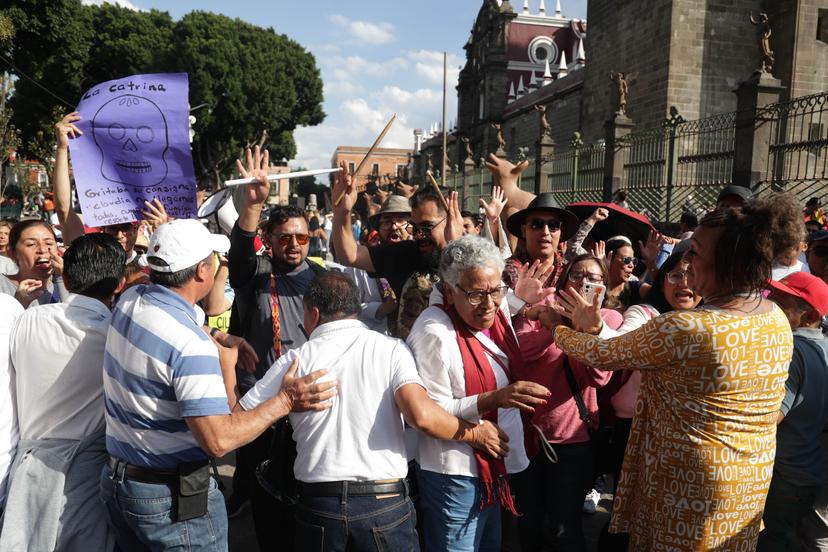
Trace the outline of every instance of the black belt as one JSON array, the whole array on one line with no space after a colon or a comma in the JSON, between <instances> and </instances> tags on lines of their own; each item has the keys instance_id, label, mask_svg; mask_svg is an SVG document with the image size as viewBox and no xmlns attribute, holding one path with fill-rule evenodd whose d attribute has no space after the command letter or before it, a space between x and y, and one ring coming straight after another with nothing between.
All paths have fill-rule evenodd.
<instances>
[{"instance_id":1,"label":"black belt","mask_svg":"<svg viewBox=\"0 0 828 552\"><path fill-rule=\"evenodd\" d=\"M397 494L408 496L408 486L404 479L389 481L342 481L315 483L298 483L299 496L315 497L328 496L336 497L381 495L392 494Z\"/></svg>"},{"instance_id":2,"label":"black belt","mask_svg":"<svg viewBox=\"0 0 828 552\"><path fill-rule=\"evenodd\" d=\"M114 477L122 477L134 481L152 484L178 485L179 471L156 469L129 464L125 461L116 457L110 456L108 463L109 467L112 472Z\"/></svg>"}]
</instances>

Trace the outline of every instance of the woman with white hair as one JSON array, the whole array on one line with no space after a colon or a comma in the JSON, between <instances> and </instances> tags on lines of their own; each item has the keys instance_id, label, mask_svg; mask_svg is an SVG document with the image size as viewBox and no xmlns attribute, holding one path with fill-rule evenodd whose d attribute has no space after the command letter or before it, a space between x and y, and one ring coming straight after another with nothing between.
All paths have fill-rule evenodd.
<instances>
[{"instance_id":1,"label":"woman with white hair","mask_svg":"<svg viewBox=\"0 0 828 552\"><path fill-rule=\"evenodd\" d=\"M532 412L535 406L542 405L550 393L545 387L531 382L513 382L511 374L519 371L522 359L505 300L507 288L501 280L504 262L496 246L478 236L465 236L452 242L442 251L439 268L444 304L430 306L417 319L407 341L414 353L420 375L431 397L450 413L471 422L485 419L499 426L508 437L509 446L497 457L486 456L464 444L419 436L419 480L426 550L479 551L500 551L501 531L500 505L515 513L507 475L524 470L529 464L524 448L520 410Z\"/></svg>"}]
</instances>

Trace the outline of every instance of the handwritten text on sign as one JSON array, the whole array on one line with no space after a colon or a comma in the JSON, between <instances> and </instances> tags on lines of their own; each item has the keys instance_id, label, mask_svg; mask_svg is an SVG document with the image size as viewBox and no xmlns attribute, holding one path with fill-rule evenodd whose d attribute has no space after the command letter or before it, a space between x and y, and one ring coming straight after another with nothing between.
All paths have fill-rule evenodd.
<instances>
[{"instance_id":1,"label":"handwritten text on sign","mask_svg":"<svg viewBox=\"0 0 828 552\"><path fill-rule=\"evenodd\" d=\"M176 218L194 218L196 209L196 186L188 133L188 79L186 73L136 75L96 85L84 94L77 108L82 118L78 125L85 134L70 142L73 167L78 194L86 225L96 227L140 220L145 201L159 198L170 216Z\"/></svg>"}]
</instances>

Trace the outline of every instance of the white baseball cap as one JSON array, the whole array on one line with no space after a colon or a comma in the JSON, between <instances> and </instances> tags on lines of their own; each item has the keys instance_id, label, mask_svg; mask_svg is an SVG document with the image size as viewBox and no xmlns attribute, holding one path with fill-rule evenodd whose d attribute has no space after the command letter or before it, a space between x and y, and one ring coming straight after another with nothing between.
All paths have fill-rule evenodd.
<instances>
[{"instance_id":1,"label":"white baseball cap","mask_svg":"<svg viewBox=\"0 0 828 552\"><path fill-rule=\"evenodd\" d=\"M230 242L227 236L216 234L211 234L201 222L195 219L178 219L161 225L150 237L147 253L147 262L150 268L155 271L169 273L177 272L194 266L215 252L226 253L230 247ZM163 260L165 264L161 265L153 263L154 257Z\"/></svg>"}]
</instances>

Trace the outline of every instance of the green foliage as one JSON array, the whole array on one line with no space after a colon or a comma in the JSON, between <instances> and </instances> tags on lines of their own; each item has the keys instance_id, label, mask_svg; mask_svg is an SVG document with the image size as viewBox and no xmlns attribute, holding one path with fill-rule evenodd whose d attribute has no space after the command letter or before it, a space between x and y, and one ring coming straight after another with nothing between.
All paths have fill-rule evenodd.
<instances>
[{"instance_id":1,"label":"green foliage","mask_svg":"<svg viewBox=\"0 0 828 552\"><path fill-rule=\"evenodd\" d=\"M190 83L190 105L208 104L209 108L197 110L193 154L197 177L215 182L229 175L233 162L247 145L262 142L274 159L291 158L297 153L292 131L299 125L315 125L323 122L321 78L313 56L300 45L284 35L242 21L207 12L193 11L175 23L166 11L137 12L109 4L81 6L80 0L9 0L5 13L17 31L8 51L14 65L66 101L61 111L69 111L86 89L99 82L139 73L164 72L188 72ZM17 89L10 102L15 114L13 120L23 138L23 154L45 161L51 157L52 128L60 101L19 75ZM2 46L3 23L0 17L0 50Z\"/></svg>"}]
</instances>

